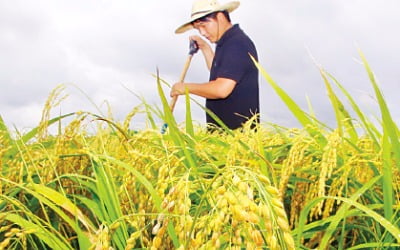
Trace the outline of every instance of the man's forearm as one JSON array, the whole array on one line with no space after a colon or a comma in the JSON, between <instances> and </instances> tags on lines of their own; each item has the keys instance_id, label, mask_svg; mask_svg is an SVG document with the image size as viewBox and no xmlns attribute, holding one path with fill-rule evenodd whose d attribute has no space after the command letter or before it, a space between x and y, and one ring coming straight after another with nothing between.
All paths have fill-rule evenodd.
<instances>
[{"instance_id":1,"label":"man's forearm","mask_svg":"<svg viewBox=\"0 0 400 250\"><path fill-rule=\"evenodd\" d=\"M219 78L216 80L200 84L194 83L186 83L184 84L187 89L188 87L189 93L209 99L221 99L225 98L230 95L236 83L232 80L223 78Z\"/></svg>"},{"instance_id":2,"label":"man's forearm","mask_svg":"<svg viewBox=\"0 0 400 250\"><path fill-rule=\"evenodd\" d=\"M213 58L214 58L214 53L211 48L208 50L202 50L206 63L208 70L211 70Z\"/></svg>"}]
</instances>

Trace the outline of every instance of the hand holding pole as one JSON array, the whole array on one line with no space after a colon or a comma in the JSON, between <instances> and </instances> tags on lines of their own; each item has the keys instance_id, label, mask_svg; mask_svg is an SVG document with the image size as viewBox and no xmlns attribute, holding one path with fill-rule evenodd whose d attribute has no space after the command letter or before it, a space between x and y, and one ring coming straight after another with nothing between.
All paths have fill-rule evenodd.
<instances>
[{"instance_id":1,"label":"hand holding pole","mask_svg":"<svg viewBox=\"0 0 400 250\"><path fill-rule=\"evenodd\" d=\"M189 53L185 64L183 70L179 79L179 82L184 82L185 77L190 64L192 58L194 54L198 51L198 47L197 43L193 40L190 40ZM175 107L176 101L177 103L178 96L174 96L170 102L170 106L171 112L173 112Z\"/></svg>"}]
</instances>

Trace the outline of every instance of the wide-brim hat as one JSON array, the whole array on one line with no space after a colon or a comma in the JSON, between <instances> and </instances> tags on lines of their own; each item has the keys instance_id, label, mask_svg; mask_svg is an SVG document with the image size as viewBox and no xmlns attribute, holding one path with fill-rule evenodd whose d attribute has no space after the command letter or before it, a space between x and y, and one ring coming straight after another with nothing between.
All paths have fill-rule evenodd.
<instances>
[{"instance_id":1,"label":"wide-brim hat","mask_svg":"<svg viewBox=\"0 0 400 250\"><path fill-rule=\"evenodd\" d=\"M192 22L196 20L214 12L223 11L228 11L229 13L233 11L237 8L239 7L240 3L239 1L234 1L226 3L221 5L217 0L197 0L192 4L192 9L190 21L187 22L179 27L175 30L175 33L182 33L193 28Z\"/></svg>"}]
</instances>

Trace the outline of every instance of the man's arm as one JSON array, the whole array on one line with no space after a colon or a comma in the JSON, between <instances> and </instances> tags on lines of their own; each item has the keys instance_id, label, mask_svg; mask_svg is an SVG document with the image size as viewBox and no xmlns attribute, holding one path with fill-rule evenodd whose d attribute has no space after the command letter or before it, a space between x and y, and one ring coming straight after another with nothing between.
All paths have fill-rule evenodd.
<instances>
[{"instance_id":1,"label":"man's arm","mask_svg":"<svg viewBox=\"0 0 400 250\"><path fill-rule=\"evenodd\" d=\"M171 98L172 97L185 94L185 89L187 88L190 94L194 94L208 99L223 99L229 96L232 92L236 84L236 81L226 78L217 78L216 80L200 84L194 83L177 83L173 85L170 94Z\"/></svg>"},{"instance_id":2,"label":"man's arm","mask_svg":"<svg viewBox=\"0 0 400 250\"><path fill-rule=\"evenodd\" d=\"M191 35L190 39L196 41L197 44L199 48L202 52L206 62L207 67L210 71L212 64L212 62L214 57L214 53L211 47L208 43L198 36L196 35L192 36Z\"/></svg>"}]
</instances>

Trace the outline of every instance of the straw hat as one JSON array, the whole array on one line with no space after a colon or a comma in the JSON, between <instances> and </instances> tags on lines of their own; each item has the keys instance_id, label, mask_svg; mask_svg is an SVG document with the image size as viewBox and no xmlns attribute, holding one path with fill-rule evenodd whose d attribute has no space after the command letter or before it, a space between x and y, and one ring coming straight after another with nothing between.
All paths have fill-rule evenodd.
<instances>
[{"instance_id":1,"label":"straw hat","mask_svg":"<svg viewBox=\"0 0 400 250\"><path fill-rule=\"evenodd\" d=\"M237 1L233 1L225 4L219 4L217 0L195 0L195 1L192 6L191 19L187 22L179 27L175 30L175 33L182 33L193 28L192 23L191 25L192 22L209 14L215 12L222 11L227 10L225 11L231 12L237 8L241 2Z\"/></svg>"}]
</instances>

